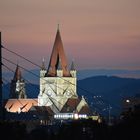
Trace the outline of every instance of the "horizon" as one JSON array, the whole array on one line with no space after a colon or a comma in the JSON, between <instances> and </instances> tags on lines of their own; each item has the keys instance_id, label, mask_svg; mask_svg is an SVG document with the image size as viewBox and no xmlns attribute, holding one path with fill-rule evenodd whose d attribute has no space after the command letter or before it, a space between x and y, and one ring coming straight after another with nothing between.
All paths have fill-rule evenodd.
<instances>
[{"instance_id":1,"label":"horizon","mask_svg":"<svg viewBox=\"0 0 140 140\"><path fill-rule=\"evenodd\" d=\"M120 70L116 69L83 69L81 70L77 70L77 80L82 80L88 78L101 76L114 77L114 76L120 78L125 78L129 79L127 78L134 79L140 79L140 70L126 70L122 69L124 70L118 69ZM21 68L21 72L23 77L27 83L30 81L30 83L35 84L39 84L38 81L39 83L39 73L40 69L32 69L29 71L37 75L38 75L38 78L32 74L27 71L26 71L22 69ZM10 82L13 78L14 77L14 73L9 71L5 71L4 73L3 71L3 76L5 81L3 82L6 83L10 83Z\"/></svg>"}]
</instances>

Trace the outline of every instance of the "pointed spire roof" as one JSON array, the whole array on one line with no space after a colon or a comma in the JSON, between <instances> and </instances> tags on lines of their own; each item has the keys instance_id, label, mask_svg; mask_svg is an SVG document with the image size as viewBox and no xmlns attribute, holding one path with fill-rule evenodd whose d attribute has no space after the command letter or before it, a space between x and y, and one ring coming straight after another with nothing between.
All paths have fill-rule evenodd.
<instances>
[{"instance_id":1,"label":"pointed spire roof","mask_svg":"<svg viewBox=\"0 0 140 140\"><path fill-rule=\"evenodd\" d=\"M64 50L63 45L61 38L60 32L59 29L59 25L57 31L54 44L50 60L48 68L48 76L56 76L56 70L58 69L58 65L60 61L63 72L63 76L70 76L70 74L68 70L67 69L67 62ZM61 60L61 61L58 60L62 59Z\"/></svg>"},{"instance_id":2,"label":"pointed spire roof","mask_svg":"<svg viewBox=\"0 0 140 140\"><path fill-rule=\"evenodd\" d=\"M75 70L74 60L73 62L72 60L71 66L71 70Z\"/></svg>"},{"instance_id":3,"label":"pointed spire roof","mask_svg":"<svg viewBox=\"0 0 140 140\"><path fill-rule=\"evenodd\" d=\"M17 81L22 79L21 78L21 76L22 78L20 68L18 64L17 65L14 76L13 80Z\"/></svg>"},{"instance_id":4,"label":"pointed spire roof","mask_svg":"<svg viewBox=\"0 0 140 140\"><path fill-rule=\"evenodd\" d=\"M46 70L45 65L45 59L43 57L42 63L41 70Z\"/></svg>"}]
</instances>

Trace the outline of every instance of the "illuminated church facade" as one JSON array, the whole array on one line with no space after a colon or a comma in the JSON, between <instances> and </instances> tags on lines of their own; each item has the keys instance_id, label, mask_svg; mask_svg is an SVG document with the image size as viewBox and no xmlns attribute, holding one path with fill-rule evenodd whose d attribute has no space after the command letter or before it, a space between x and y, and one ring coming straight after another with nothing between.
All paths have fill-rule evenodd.
<instances>
[{"instance_id":1,"label":"illuminated church facade","mask_svg":"<svg viewBox=\"0 0 140 140\"><path fill-rule=\"evenodd\" d=\"M19 110L22 112L35 111L40 110L42 107L46 111L52 114L67 113L71 113L76 112L82 114L88 114L90 113L90 109L84 97L79 97L77 94L77 81L76 70L74 64L74 62L72 62L70 68L69 67L62 42L60 32L58 27L57 31L52 51L49 63L47 70L45 66L44 60L43 60L40 72L40 81L39 85L40 89L38 96L39 97L35 99L27 98L25 90L23 90L27 87L22 88L22 98L19 98L19 96L13 96L16 94L12 91L9 97L13 97L6 102L5 107L7 111L12 112L18 112ZM22 86L25 84L18 84L19 81L23 82L23 80L21 80L21 74L17 69L19 69L19 67L16 69L15 76L13 77L17 77L15 81L15 85L18 85L19 90L21 85ZM13 87L15 90L16 88ZM13 90L12 88L10 89Z\"/></svg>"},{"instance_id":2,"label":"illuminated church facade","mask_svg":"<svg viewBox=\"0 0 140 140\"><path fill-rule=\"evenodd\" d=\"M10 89L10 98L25 99L27 98L25 87L25 82L23 78L22 77L21 71L18 65L17 65L13 79L11 80Z\"/></svg>"}]
</instances>

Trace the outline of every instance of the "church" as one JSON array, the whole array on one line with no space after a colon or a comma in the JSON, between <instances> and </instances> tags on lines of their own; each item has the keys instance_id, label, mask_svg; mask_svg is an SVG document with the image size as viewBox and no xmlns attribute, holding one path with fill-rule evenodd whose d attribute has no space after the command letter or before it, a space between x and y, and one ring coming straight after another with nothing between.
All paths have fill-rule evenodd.
<instances>
[{"instance_id":1,"label":"church","mask_svg":"<svg viewBox=\"0 0 140 140\"><path fill-rule=\"evenodd\" d=\"M9 112L17 113L26 112L45 112L53 118L59 119L66 118L74 118L74 113L79 114L78 118L84 118L91 113L89 106L84 97L79 97L77 94L77 79L75 66L73 61L72 60L70 67L69 64L68 64L62 41L59 27L58 27L54 43L51 54L49 63L47 69L46 67L43 59L42 65L40 71L40 79L39 88L40 90L37 98L33 99L27 97L26 92L26 88L24 79L22 76L20 68L17 64L17 66L13 80L11 82L10 96L8 100L6 101L5 105L5 109Z\"/></svg>"}]
</instances>

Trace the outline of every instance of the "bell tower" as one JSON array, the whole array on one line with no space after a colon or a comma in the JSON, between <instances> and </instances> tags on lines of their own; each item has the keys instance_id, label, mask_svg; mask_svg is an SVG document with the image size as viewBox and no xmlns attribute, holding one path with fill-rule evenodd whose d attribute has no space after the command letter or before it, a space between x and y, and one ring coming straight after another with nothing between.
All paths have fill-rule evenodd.
<instances>
[{"instance_id":1,"label":"bell tower","mask_svg":"<svg viewBox=\"0 0 140 140\"><path fill-rule=\"evenodd\" d=\"M77 83L76 71L74 67L74 62L72 62L70 70L69 70L67 61L66 56L64 50L62 41L59 28L57 30L55 39L51 55L47 71L46 70L45 76L40 77L40 92L38 98L38 105L41 106L50 105L51 103L56 105L58 109L59 112L63 106L68 99L71 98L78 98L76 87Z\"/></svg>"},{"instance_id":2,"label":"bell tower","mask_svg":"<svg viewBox=\"0 0 140 140\"><path fill-rule=\"evenodd\" d=\"M19 66L20 65L17 65L16 70L14 76L15 77L11 80L10 91L10 98L18 99L22 99L27 98L27 96L25 90L25 82L23 78L22 77L21 72Z\"/></svg>"}]
</instances>

